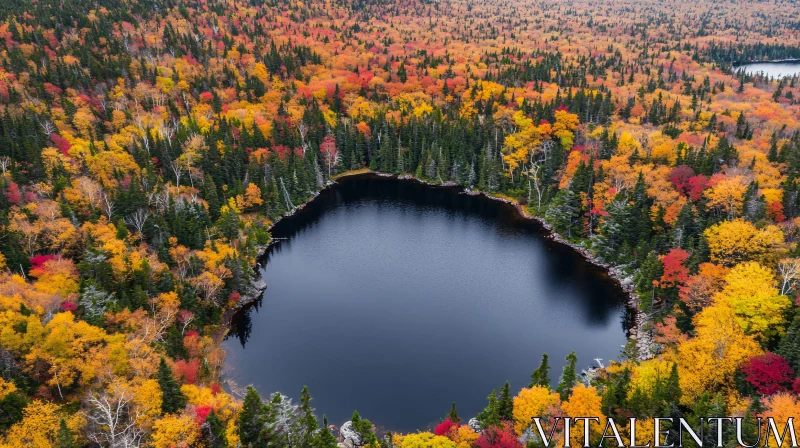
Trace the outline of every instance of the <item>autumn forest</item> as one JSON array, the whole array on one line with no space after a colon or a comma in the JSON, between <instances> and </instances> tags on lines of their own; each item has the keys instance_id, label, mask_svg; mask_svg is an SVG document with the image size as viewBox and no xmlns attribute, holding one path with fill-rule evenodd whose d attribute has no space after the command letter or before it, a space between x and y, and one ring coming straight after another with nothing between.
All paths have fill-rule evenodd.
<instances>
[{"instance_id":1,"label":"autumn forest","mask_svg":"<svg viewBox=\"0 0 800 448\"><path fill-rule=\"evenodd\" d=\"M757 417L774 417L781 429L800 407L800 74L778 78L739 69L744 62L800 59L800 4L795 0L732 1L646 0L307 0L0 0L0 353L0 447L370 447L511 448L545 446L530 425L532 417L638 418L637 440L654 440L652 418L743 416L745 441L766 440ZM628 292L635 322L619 360L600 367L570 354L563 372L551 372L547 355L529 353L532 375L526 388L498 384L480 415L459 416L455 403L431 431L393 435L357 413L341 430L312 407L312 389L288 397L274 391L226 387L221 377L226 355L221 345L235 311L256 298L262 289L254 265L271 241L270 225L305 204L340 177L370 172L460 187L518 205L521 212L547 226L556 238L608 269ZM602 424L586 435L579 426L571 432L573 446L602 439ZM726 446L737 446L735 427L724 427ZM706 427L707 442L715 443L717 430Z\"/></svg>"}]
</instances>

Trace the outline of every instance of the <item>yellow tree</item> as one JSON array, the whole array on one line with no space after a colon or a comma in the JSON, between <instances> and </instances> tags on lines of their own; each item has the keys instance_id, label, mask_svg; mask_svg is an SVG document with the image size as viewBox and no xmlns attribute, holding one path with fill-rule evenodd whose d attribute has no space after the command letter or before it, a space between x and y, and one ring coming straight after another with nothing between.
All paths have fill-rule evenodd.
<instances>
[{"instance_id":1,"label":"yellow tree","mask_svg":"<svg viewBox=\"0 0 800 448\"><path fill-rule=\"evenodd\" d=\"M764 404L765 409L763 413L760 417L765 418L772 417L779 434L784 430L789 418L794 418L794 424L795 438L800 440L800 435L797 420L800 415L800 402L796 396L788 393L780 393L765 399ZM762 428L762 437L769 435L775 437L774 432L767 433L768 426L765 424ZM788 433L784 437L792 440ZM768 442L765 438L764 443Z\"/></svg>"},{"instance_id":2,"label":"yellow tree","mask_svg":"<svg viewBox=\"0 0 800 448\"><path fill-rule=\"evenodd\" d=\"M446 437L435 435L429 432L423 432L402 436L397 436L394 441L395 444L399 444L399 448L455 448L456 444L451 440Z\"/></svg>"},{"instance_id":3,"label":"yellow tree","mask_svg":"<svg viewBox=\"0 0 800 448\"><path fill-rule=\"evenodd\" d=\"M731 307L736 315L736 319L746 334L752 335L757 339L763 341L773 336L783 334L786 322L785 313L792 306L789 298L779 293L776 280L772 271L754 262L745 262L734 267L727 275L725 279L727 284L721 292L715 296L715 303Z\"/></svg>"},{"instance_id":4,"label":"yellow tree","mask_svg":"<svg viewBox=\"0 0 800 448\"><path fill-rule=\"evenodd\" d=\"M740 219L725 221L710 227L704 233L708 243L712 262L719 263L729 267L745 261L758 261L766 264L778 255L776 251L782 244L784 239L781 230L776 226L771 225L759 230L750 222Z\"/></svg>"},{"instance_id":5,"label":"yellow tree","mask_svg":"<svg viewBox=\"0 0 800 448\"><path fill-rule=\"evenodd\" d=\"M23 419L10 428L2 445L11 448L46 447L56 446L60 420L64 418L68 428L75 433L82 426L83 420L78 416L68 417L62 413L59 406L53 403L34 400L23 409Z\"/></svg>"},{"instance_id":6,"label":"yellow tree","mask_svg":"<svg viewBox=\"0 0 800 448\"><path fill-rule=\"evenodd\" d=\"M744 196L746 192L748 183L740 176L733 176L724 178L716 183L713 187L705 191L704 194L708 200L708 206L718 209L727 214L729 219L735 218L741 212Z\"/></svg>"},{"instance_id":7,"label":"yellow tree","mask_svg":"<svg viewBox=\"0 0 800 448\"><path fill-rule=\"evenodd\" d=\"M556 110L554 114L555 122L552 127L552 134L559 139L562 147L565 151L569 151L572 147L574 142L574 132L578 127L580 122L578 116L563 110Z\"/></svg>"},{"instance_id":8,"label":"yellow tree","mask_svg":"<svg viewBox=\"0 0 800 448\"><path fill-rule=\"evenodd\" d=\"M544 415L545 408L556 407L560 405L560 399L559 394L541 386L535 386L531 388L523 388L513 400L514 431L520 436L531 424L533 417L540 417Z\"/></svg>"},{"instance_id":9,"label":"yellow tree","mask_svg":"<svg viewBox=\"0 0 800 448\"><path fill-rule=\"evenodd\" d=\"M680 344L678 348L677 359L680 387L682 391L681 402L687 406L692 405L703 392L731 391L725 388L733 388L733 376L740 366L754 356L761 354L761 348L755 340L743 332L732 309L726 306L711 306L698 313L694 319L696 336Z\"/></svg>"},{"instance_id":10,"label":"yellow tree","mask_svg":"<svg viewBox=\"0 0 800 448\"><path fill-rule=\"evenodd\" d=\"M168 415L155 422L153 427L152 440L154 448L190 447L195 445L198 435L198 430L191 416L187 415L176 415Z\"/></svg>"},{"instance_id":11,"label":"yellow tree","mask_svg":"<svg viewBox=\"0 0 800 448\"><path fill-rule=\"evenodd\" d=\"M562 404L562 408L568 417L576 418L583 417L596 417L600 419L599 423L594 421L589 423L589 429L588 440L595 441L601 437L606 424L605 417L602 412L601 403L601 397L599 396L595 387L588 387L582 384L578 384L573 389L568 401ZM583 446L586 438L584 421L578 421L572 429L570 433L571 444L574 446Z\"/></svg>"}]
</instances>

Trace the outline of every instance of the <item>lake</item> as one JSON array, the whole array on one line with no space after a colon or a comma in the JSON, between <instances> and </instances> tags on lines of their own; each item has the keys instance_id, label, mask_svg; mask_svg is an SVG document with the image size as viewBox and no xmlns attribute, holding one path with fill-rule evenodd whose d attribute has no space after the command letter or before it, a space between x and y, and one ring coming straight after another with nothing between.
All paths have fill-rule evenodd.
<instances>
[{"instance_id":1,"label":"lake","mask_svg":"<svg viewBox=\"0 0 800 448\"><path fill-rule=\"evenodd\" d=\"M800 74L800 60L795 61L777 62L763 62L746 64L735 67L734 72L744 68L746 73L755 74L764 73L770 77L778 79L785 77L791 77Z\"/></svg>"},{"instance_id":2,"label":"lake","mask_svg":"<svg viewBox=\"0 0 800 448\"><path fill-rule=\"evenodd\" d=\"M438 423L455 400L462 420L473 417L485 406L487 394L510 380L513 393L526 386L544 351L550 355L552 381L557 383L567 354L573 350L577 353L579 370L594 365L594 358L617 359L626 340L626 310L624 292L598 268L590 264L570 248L547 239L541 225L521 217L511 205L461 193L455 188L426 186L415 182L368 175L343 178L296 215L280 221L272 230L274 238L285 238L270 248L260 267L267 288L261 302L236 317L231 333L223 346L227 350L226 377L243 386L253 383L264 398L276 390L297 400L304 385L308 385L318 416L326 413L331 423L338 426L348 420L354 409L386 430L409 432Z\"/></svg>"}]
</instances>

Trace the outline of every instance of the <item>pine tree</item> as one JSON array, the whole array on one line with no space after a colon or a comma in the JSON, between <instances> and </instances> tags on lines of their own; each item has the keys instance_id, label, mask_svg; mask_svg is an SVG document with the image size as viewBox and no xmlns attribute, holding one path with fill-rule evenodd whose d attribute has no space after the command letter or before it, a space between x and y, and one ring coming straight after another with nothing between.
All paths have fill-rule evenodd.
<instances>
[{"instance_id":1,"label":"pine tree","mask_svg":"<svg viewBox=\"0 0 800 448\"><path fill-rule=\"evenodd\" d=\"M498 413L501 421L513 421L513 404L512 397L510 393L510 385L508 381L507 381L501 390L500 397L498 403Z\"/></svg>"},{"instance_id":2,"label":"pine tree","mask_svg":"<svg viewBox=\"0 0 800 448\"><path fill-rule=\"evenodd\" d=\"M306 386L305 385L301 393L300 418L301 433L300 438L301 446L311 446L315 433L319 427L319 423L313 413L313 410L310 405L311 397Z\"/></svg>"},{"instance_id":3,"label":"pine tree","mask_svg":"<svg viewBox=\"0 0 800 448\"><path fill-rule=\"evenodd\" d=\"M323 416L323 427L319 430L315 436L312 446L315 448L336 448L338 444L336 437L333 435L328 426L328 421L326 416Z\"/></svg>"},{"instance_id":4,"label":"pine tree","mask_svg":"<svg viewBox=\"0 0 800 448\"><path fill-rule=\"evenodd\" d=\"M456 423L460 422L460 419L457 412L456 408L456 404L454 401L452 404L451 410L448 415L448 417L450 421Z\"/></svg>"},{"instance_id":5,"label":"pine tree","mask_svg":"<svg viewBox=\"0 0 800 448\"><path fill-rule=\"evenodd\" d=\"M162 394L162 411L165 415L177 412L185 408L187 400L181 391L180 386L173 376L173 375L162 356L158 369L157 378Z\"/></svg>"},{"instance_id":6,"label":"pine tree","mask_svg":"<svg viewBox=\"0 0 800 448\"><path fill-rule=\"evenodd\" d=\"M228 444L225 424L223 423L212 409L205 422L202 426L202 432L206 442L206 446L210 448L227 448Z\"/></svg>"},{"instance_id":7,"label":"pine tree","mask_svg":"<svg viewBox=\"0 0 800 448\"><path fill-rule=\"evenodd\" d=\"M532 372L531 377L531 381L528 387L531 388L537 386L545 387L549 389L551 387L550 383L549 372L549 358L547 353L543 353L540 366Z\"/></svg>"},{"instance_id":8,"label":"pine tree","mask_svg":"<svg viewBox=\"0 0 800 448\"><path fill-rule=\"evenodd\" d=\"M59 420L59 428L57 433L56 448L75 448L78 446L76 442L72 433L66 425L64 419Z\"/></svg>"},{"instance_id":9,"label":"pine tree","mask_svg":"<svg viewBox=\"0 0 800 448\"><path fill-rule=\"evenodd\" d=\"M373 425L368 419L361 418L357 411L354 411L351 420L354 429L357 433L361 435L363 445L368 446L374 443L377 443L377 438L374 433L373 429Z\"/></svg>"},{"instance_id":10,"label":"pine tree","mask_svg":"<svg viewBox=\"0 0 800 448\"><path fill-rule=\"evenodd\" d=\"M488 402L487 406L477 416L478 421L481 423L482 428L488 428L489 426L500 425L499 406L496 390L493 390L487 398Z\"/></svg>"},{"instance_id":11,"label":"pine tree","mask_svg":"<svg viewBox=\"0 0 800 448\"><path fill-rule=\"evenodd\" d=\"M574 351L566 356L567 365L564 367L562 375L556 390L560 395L562 400L567 400L573 388L577 382L577 376L576 369L577 357Z\"/></svg>"},{"instance_id":12,"label":"pine tree","mask_svg":"<svg viewBox=\"0 0 800 448\"><path fill-rule=\"evenodd\" d=\"M248 386L246 394L243 401L242 408L238 418L238 435L243 445L256 444L263 425L264 411L264 406L258 393L252 386Z\"/></svg>"},{"instance_id":13,"label":"pine tree","mask_svg":"<svg viewBox=\"0 0 800 448\"><path fill-rule=\"evenodd\" d=\"M800 314L794 318L794 319L782 340L781 340L776 353L786 359L786 360L795 372L800 372Z\"/></svg>"}]
</instances>

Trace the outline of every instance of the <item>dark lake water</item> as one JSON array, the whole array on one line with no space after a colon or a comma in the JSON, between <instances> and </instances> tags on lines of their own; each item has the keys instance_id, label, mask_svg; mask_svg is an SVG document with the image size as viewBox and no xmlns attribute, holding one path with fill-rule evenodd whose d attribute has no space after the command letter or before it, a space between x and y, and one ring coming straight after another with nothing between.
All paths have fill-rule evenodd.
<instances>
[{"instance_id":1,"label":"dark lake water","mask_svg":"<svg viewBox=\"0 0 800 448\"><path fill-rule=\"evenodd\" d=\"M519 217L511 206L484 198L459 194L459 190L371 176L345 178L296 215L280 222L273 230L273 237L288 238L271 247L260 269L268 287L260 303L235 319L234 330L223 345L228 353L226 375L242 386L253 384L263 396L278 391L298 399L303 386L307 384L319 416L326 413L331 423L341 426L355 410L384 429L403 432L425 429L445 415L454 400L462 418L474 417L485 405L488 392L510 381L514 392L527 385L531 371L538 366L543 351L550 355L552 381L557 382L567 354L575 349L580 369L592 366L594 358L617 359L626 340L624 295L603 273L570 249L546 239L537 223Z\"/></svg>"},{"instance_id":2,"label":"dark lake water","mask_svg":"<svg viewBox=\"0 0 800 448\"><path fill-rule=\"evenodd\" d=\"M756 74L764 72L763 73L770 77L778 79L785 77L791 77L800 73L800 60L795 61L779 62L766 62L754 63L737 66L735 70L744 69L746 73Z\"/></svg>"}]
</instances>

